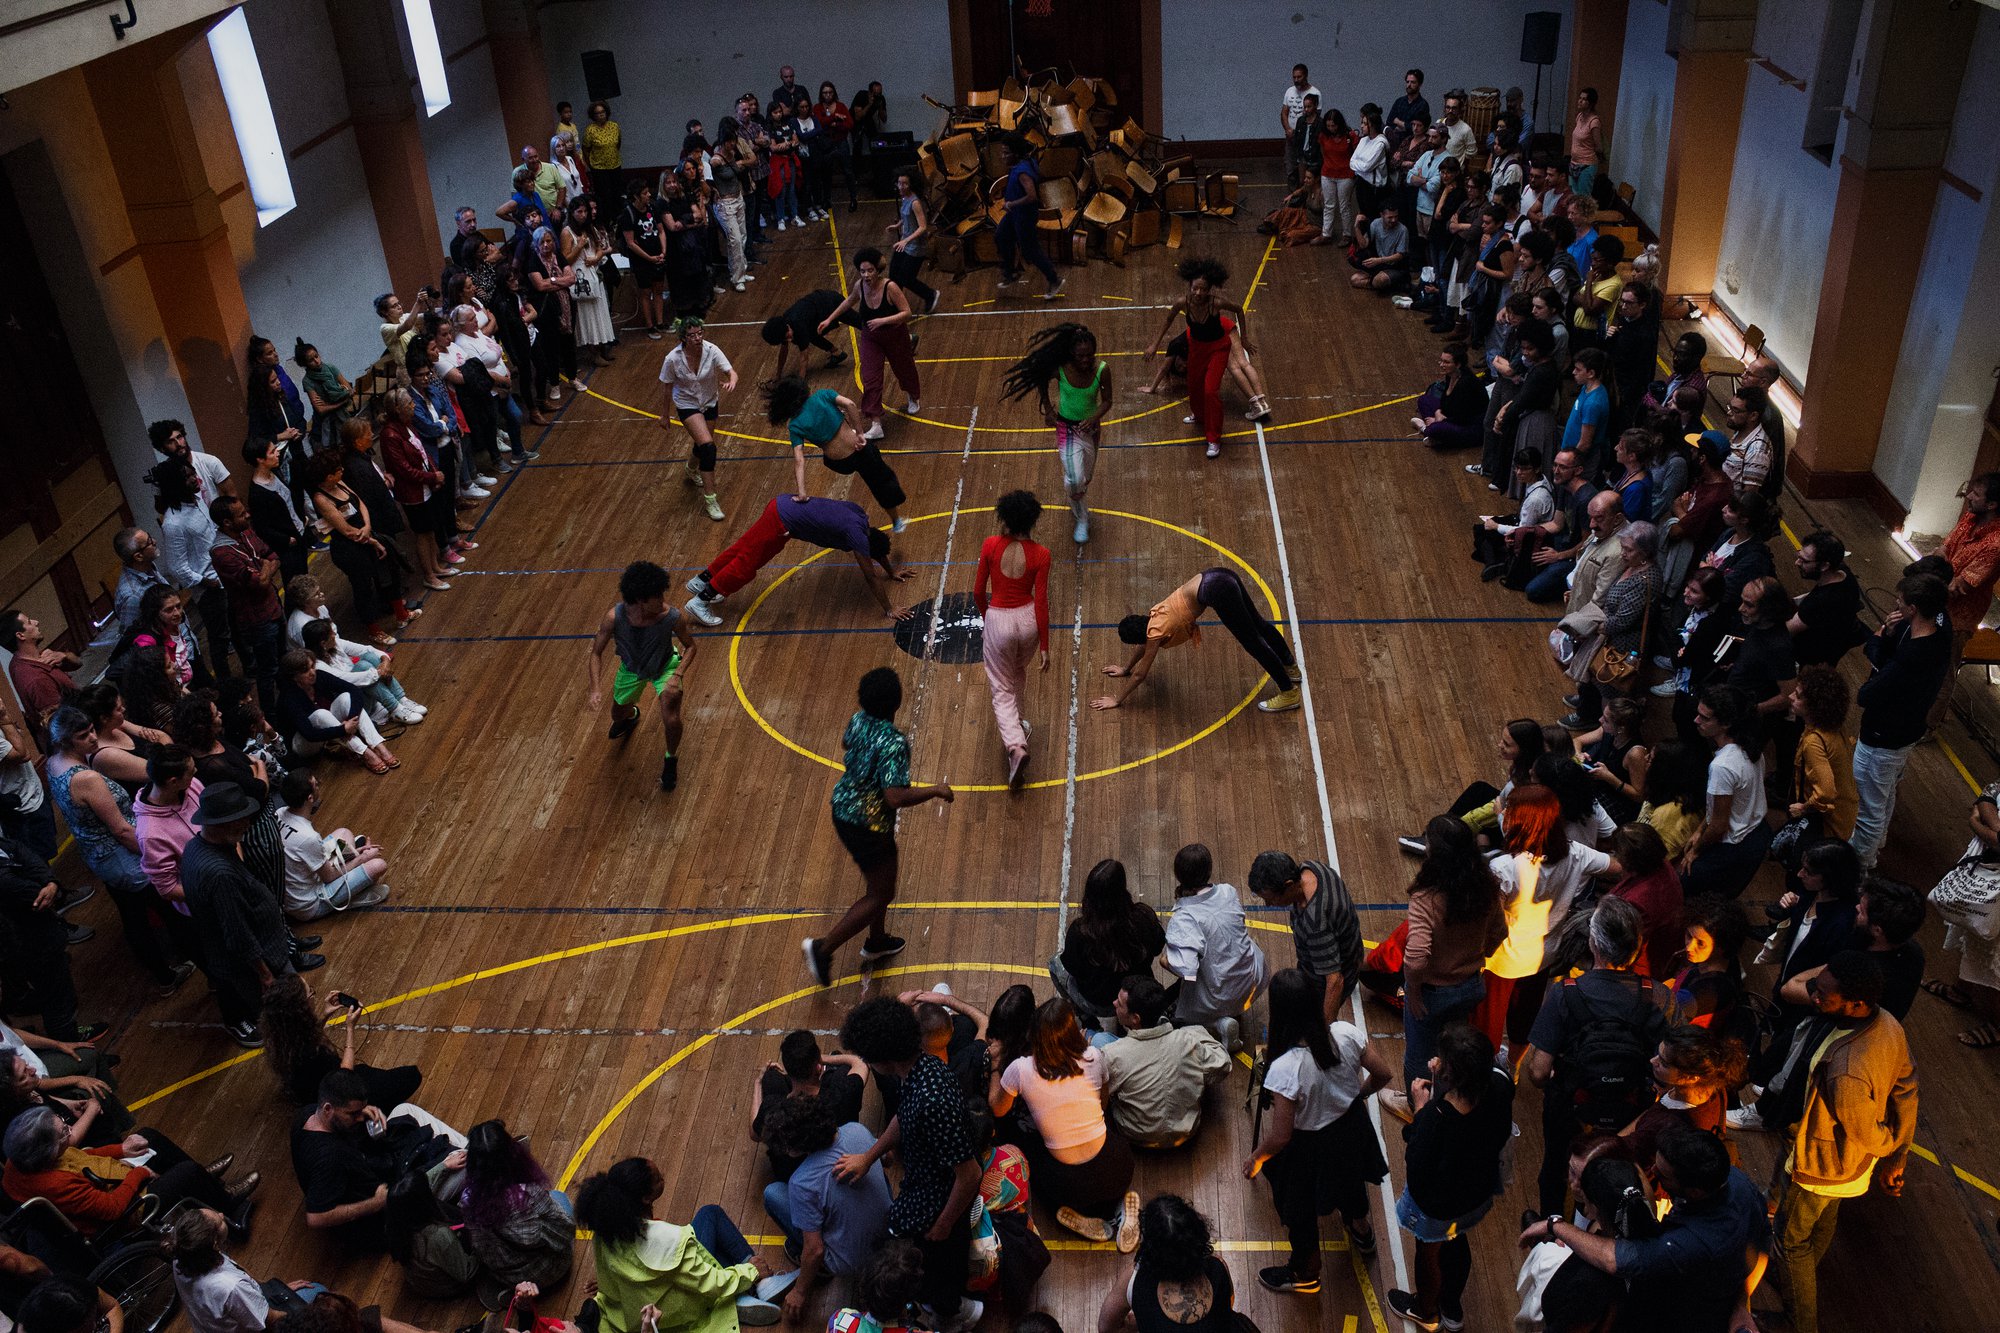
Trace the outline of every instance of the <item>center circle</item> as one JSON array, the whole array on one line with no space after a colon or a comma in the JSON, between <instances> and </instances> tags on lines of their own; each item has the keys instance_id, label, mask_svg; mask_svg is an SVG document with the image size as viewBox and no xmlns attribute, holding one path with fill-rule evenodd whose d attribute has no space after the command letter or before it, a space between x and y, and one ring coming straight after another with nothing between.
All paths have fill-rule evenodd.
<instances>
[{"instance_id":1,"label":"center circle","mask_svg":"<svg viewBox=\"0 0 2000 1333\"><path fill-rule=\"evenodd\" d=\"M758 610L789 578L832 552L822 549L780 573L751 601L730 633L729 668L731 686L741 706L764 733L784 747L823 766L840 771L843 764L796 741L771 723L752 702L744 685L740 657L741 645ZM1248 561L1227 547L1195 531L1167 521L1132 512L1094 508L1089 511L1097 517L1127 520L1160 528L1209 548L1254 582L1264 598L1275 623L1284 615L1270 585ZM1260 676L1245 695L1220 717L1189 736L1139 758L1075 775L1077 783L1104 778L1150 764L1187 748L1215 733L1248 708L1262 691L1265 678ZM956 792L1006 792L1012 790L1006 783L952 784ZM970 613L970 594L945 594L944 615L956 621L956 599L963 598L966 613ZM1023 783L1024 790L1066 786L1067 777L1054 777ZM953 510L907 517L910 524L950 518ZM899 625L899 646L921 659L923 651L922 635L918 635L914 650L901 643ZM945 638L945 624L939 623L940 642Z\"/></svg>"}]
</instances>

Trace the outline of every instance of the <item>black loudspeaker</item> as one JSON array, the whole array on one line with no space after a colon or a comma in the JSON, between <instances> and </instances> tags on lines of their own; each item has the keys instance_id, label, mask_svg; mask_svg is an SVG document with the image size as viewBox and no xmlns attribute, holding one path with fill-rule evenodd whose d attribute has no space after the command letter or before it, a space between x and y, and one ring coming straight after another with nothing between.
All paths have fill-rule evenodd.
<instances>
[{"instance_id":1,"label":"black loudspeaker","mask_svg":"<svg viewBox=\"0 0 2000 1333\"><path fill-rule=\"evenodd\" d=\"M1556 63L1561 17L1561 13L1553 11L1535 11L1525 15L1522 35L1520 59L1522 63L1546 66ZM591 53L586 53L586 68Z\"/></svg>"},{"instance_id":2,"label":"black loudspeaker","mask_svg":"<svg viewBox=\"0 0 2000 1333\"><path fill-rule=\"evenodd\" d=\"M582 51L581 60L588 98L593 101L614 99L620 96L620 86L613 53L607 50ZM1550 48L1553 53L1553 37Z\"/></svg>"}]
</instances>

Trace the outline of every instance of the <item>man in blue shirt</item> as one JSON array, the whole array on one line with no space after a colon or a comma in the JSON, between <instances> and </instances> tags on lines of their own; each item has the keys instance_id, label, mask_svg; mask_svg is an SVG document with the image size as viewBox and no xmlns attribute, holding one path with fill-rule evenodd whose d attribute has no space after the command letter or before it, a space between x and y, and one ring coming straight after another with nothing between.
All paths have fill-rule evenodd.
<instances>
[{"instance_id":1,"label":"man in blue shirt","mask_svg":"<svg viewBox=\"0 0 2000 1333\"><path fill-rule=\"evenodd\" d=\"M1041 250L1037 234L1037 218L1039 207L1039 176L1034 162L1025 155L1026 142L1017 135L1011 135L1002 141L1003 160L1007 169L1003 198L1005 213L995 232L995 239L1001 258L1003 274L1000 287L1004 289L1020 283L1022 258L1041 272L1048 284L1044 299L1054 300L1061 292L1065 282Z\"/></svg>"},{"instance_id":2,"label":"man in blue shirt","mask_svg":"<svg viewBox=\"0 0 2000 1333\"><path fill-rule=\"evenodd\" d=\"M1630 1283L1629 1301L1639 1308L1672 1308L1680 1333L1727 1333L1754 1328L1748 1305L1768 1262L1770 1227L1763 1196L1743 1171L1731 1165L1726 1147L1714 1136L1680 1124L1662 1134L1653 1167L1656 1180L1674 1202L1657 1235L1643 1239L1624 1239L1583 1231L1557 1215L1532 1223L1519 1237L1523 1248L1548 1239L1560 1242L1593 1267Z\"/></svg>"},{"instance_id":3,"label":"man in blue shirt","mask_svg":"<svg viewBox=\"0 0 2000 1333\"><path fill-rule=\"evenodd\" d=\"M859 1273L876 1247L887 1237L891 1195L880 1161L873 1162L852 1185L834 1181L834 1166L841 1156L867 1154L876 1136L857 1121L837 1126L826 1102L817 1098L791 1097L771 1104L764 1115L765 1140L775 1149L803 1157L787 1181L775 1181L764 1190L765 1209L786 1235L786 1255L799 1264L799 1276L786 1297L787 1318L800 1319L821 1276L851 1277Z\"/></svg>"}]
</instances>

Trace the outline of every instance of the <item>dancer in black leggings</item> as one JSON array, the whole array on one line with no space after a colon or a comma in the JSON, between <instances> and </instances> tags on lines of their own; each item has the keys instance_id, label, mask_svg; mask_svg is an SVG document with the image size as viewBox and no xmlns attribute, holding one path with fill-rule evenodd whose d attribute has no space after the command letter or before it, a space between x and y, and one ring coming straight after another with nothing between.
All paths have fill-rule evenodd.
<instances>
[{"instance_id":1,"label":"dancer in black leggings","mask_svg":"<svg viewBox=\"0 0 2000 1333\"><path fill-rule=\"evenodd\" d=\"M1213 610L1223 625L1280 689L1279 693L1258 703L1260 711L1278 712L1300 707L1295 655L1274 625L1257 611L1241 579L1234 572L1220 567L1209 569L1180 585L1146 615L1127 615L1118 624L1119 641L1135 649L1126 665L1106 665L1103 674L1123 680L1114 693L1091 700L1093 710L1117 709L1147 676L1160 649L1201 642L1197 622L1204 610Z\"/></svg>"}]
</instances>

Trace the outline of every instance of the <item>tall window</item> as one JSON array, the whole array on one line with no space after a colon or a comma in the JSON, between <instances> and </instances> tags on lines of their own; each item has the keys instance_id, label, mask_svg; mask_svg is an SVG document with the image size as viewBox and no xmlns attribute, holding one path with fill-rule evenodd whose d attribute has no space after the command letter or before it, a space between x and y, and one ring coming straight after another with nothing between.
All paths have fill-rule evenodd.
<instances>
[{"instance_id":1,"label":"tall window","mask_svg":"<svg viewBox=\"0 0 2000 1333\"><path fill-rule=\"evenodd\" d=\"M296 207L296 199L258 58L243 10L239 6L208 32L208 41L246 172L247 186L257 210L259 226L267 225Z\"/></svg>"},{"instance_id":2,"label":"tall window","mask_svg":"<svg viewBox=\"0 0 2000 1333\"><path fill-rule=\"evenodd\" d=\"M450 105L451 101L442 51L440 46L430 0L402 0L427 116L434 116Z\"/></svg>"}]
</instances>

